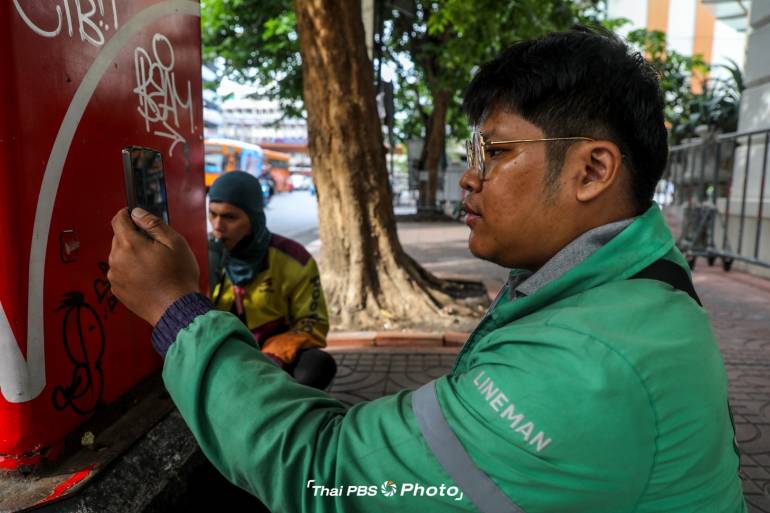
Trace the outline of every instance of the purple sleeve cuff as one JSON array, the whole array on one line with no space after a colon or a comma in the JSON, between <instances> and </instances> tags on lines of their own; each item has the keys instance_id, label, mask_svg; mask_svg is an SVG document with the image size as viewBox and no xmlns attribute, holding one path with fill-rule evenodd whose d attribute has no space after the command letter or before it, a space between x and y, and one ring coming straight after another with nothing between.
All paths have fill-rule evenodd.
<instances>
[{"instance_id":1,"label":"purple sleeve cuff","mask_svg":"<svg viewBox=\"0 0 770 513\"><path fill-rule=\"evenodd\" d=\"M213 306L207 297L199 293L191 293L177 299L165 312L154 328L152 335L152 343L154 348L161 356L165 358L167 351L176 339L179 331L186 327L197 317L204 314L213 309Z\"/></svg>"}]
</instances>

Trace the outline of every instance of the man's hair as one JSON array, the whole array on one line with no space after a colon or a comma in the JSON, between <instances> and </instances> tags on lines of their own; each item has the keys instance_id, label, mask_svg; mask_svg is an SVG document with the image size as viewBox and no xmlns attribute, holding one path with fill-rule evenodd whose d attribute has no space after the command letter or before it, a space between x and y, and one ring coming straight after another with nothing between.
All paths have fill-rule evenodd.
<instances>
[{"instance_id":1,"label":"man's hair","mask_svg":"<svg viewBox=\"0 0 770 513\"><path fill-rule=\"evenodd\" d=\"M651 203L655 188L663 172L668 154L667 137L663 115L664 104L656 72L640 53L631 51L617 36L606 30L576 27L569 31L550 34L542 38L517 42L505 50L493 60L481 66L465 92L463 107L472 125L480 125L493 109L501 109L519 115L540 128L547 137L563 137L580 136L609 140L616 144L623 155L624 166L630 173L630 192L636 212L642 213ZM545 183L551 186L557 183L569 142L554 142L547 145L548 170Z\"/></svg>"}]
</instances>

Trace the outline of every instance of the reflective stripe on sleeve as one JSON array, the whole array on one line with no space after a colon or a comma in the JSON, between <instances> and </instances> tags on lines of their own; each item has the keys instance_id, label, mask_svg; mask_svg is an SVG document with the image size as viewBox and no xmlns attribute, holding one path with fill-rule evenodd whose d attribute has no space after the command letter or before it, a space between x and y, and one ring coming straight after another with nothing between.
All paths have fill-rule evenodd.
<instances>
[{"instance_id":1,"label":"reflective stripe on sleeve","mask_svg":"<svg viewBox=\"0 0 770 513\"><path fill-rule=\"evenodd\" d=\"M445 419L437 398L434 379L412 393L412 407L415 414L423 437L436 458L455 483L482 513L524 513L488 476L475 465Z\"/></svg>"}]
</instances>

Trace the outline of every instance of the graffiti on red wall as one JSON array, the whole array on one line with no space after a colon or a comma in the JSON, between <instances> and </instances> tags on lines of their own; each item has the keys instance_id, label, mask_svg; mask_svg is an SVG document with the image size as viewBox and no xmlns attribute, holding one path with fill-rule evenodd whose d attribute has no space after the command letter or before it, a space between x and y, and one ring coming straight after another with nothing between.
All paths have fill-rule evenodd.
<instances>
[{"instance_id":1,"label":"graffiti on red wall","mask_svg":"<svg viewBox=\"0 0 770 513\"><path fill-rule=\"evenodd\" d=\"M54 388L52 397L54 407L58 410L69 408L81 415L93 413L101 403L104 389L104 376L101 364L105 346L105 336L104 327L96 309L86 302L84 295L78 291L65 294L57 311L63 312L62 329L62 337L66 354L73 366L69 385L59 385Z\"/></svg>"},{"instance_id":2,"label":"graffiti on red wall","mask_svg":"<svg viewBox=\"0 0 770 513\"><path fill-rule=\"evenodd\" d=\"M19 0L13 0L13 4L19 16L31 30L42 37L53 38L59 36L65 28L68 37L75 37L75 33L82 41L97 47L104 45L106 39L104 34L112 30L116 32L119 28L118 15L116 5L116 0L112 0L105 6L105 0L63 0L59 2L50 1L44 10L46 15L33 19L23 7Z\"/></svg>"},{"instance_id":3,"label":"graffiti on red wall","mask_svg":"<svg viewBox=\"0 0 770 513\"><path fill-rule=\"evenodd\" d=\"M145 122L146 131L158 136L170 139L172 143L169 149L169 156L173 156L174 147L181 143L186 147L187 139L181 134L180 119L187 115L190 134L194 133L192 93L190 80L186 85L186 98L182 97L178 92L174 69L175 65L175 57L173 45L165 35L156 33L152 38L151 52L139 47L135 48L134 59L136 78L136 86L134 90L139 100L138 110Z\"/></svg>"}]
</instances>

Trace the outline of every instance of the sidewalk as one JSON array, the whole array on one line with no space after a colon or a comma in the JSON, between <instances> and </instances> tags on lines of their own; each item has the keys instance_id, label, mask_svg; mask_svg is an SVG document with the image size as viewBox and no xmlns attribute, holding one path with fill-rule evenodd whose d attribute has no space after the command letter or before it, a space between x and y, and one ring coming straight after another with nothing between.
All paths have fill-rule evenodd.
<instances>
[{"instance_id":1,"label":"sidewalk","mask_svg":"<svg viewBox=\"0 0 770 513\"><path fill-rule=\"evenodd\" d=\"M724 273L720 267L709 268L704 261L699 261L694 276L694 283L714 326L728 372L730 399L736 426L737 438L741 448L741 475L750 513L770 513L770 281L739 272ZM331 386L331 392L346 404L369 400L404 389L415 388L449 371L460 345L467 334L404 334L394 342L394 334L360 333L356 334L331 334L329 345L339 365L338 374ZM482 281L493 296L497 292L507 276L506 270L494 264L475 259L467 248L468 227L459 223L400 223L398 229L400 239L406 251L427 269L442 277L461 277Z\"/></svg>"},{"instance_id":2,"label":"sidewalk","mask_svg":"<svg viewBox=\"0 0 770 513\"><path fill-rule=\"evenodd\" d=\"M698 262L694 276L694 284L708 312L716 333L728 372L730 400L736 426L736 433L741 452L741 475L750 512L770 512L770 281L739 272L724 273L720 267L707 267L704 262Z\"/></svg>"}]
</instances>

